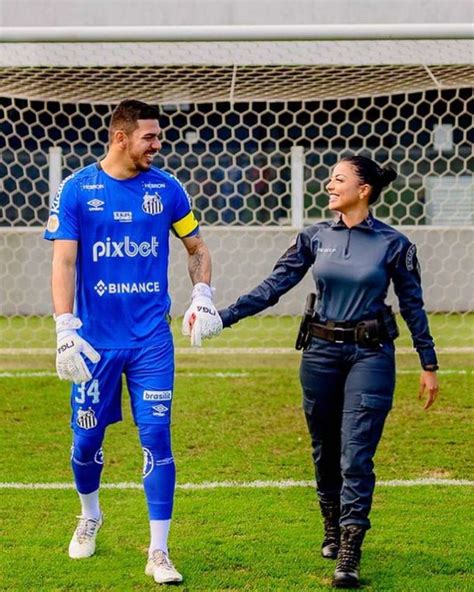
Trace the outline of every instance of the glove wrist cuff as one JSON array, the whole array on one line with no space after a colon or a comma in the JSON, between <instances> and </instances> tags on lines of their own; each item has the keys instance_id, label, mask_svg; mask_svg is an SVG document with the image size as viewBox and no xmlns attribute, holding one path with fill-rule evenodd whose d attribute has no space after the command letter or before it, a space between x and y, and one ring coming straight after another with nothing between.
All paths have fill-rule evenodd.
<instances>
[{"instance_id":1,"label":"glove wrist cuff","mask_svg":"<svg viewBox=\"0 0 474 592\"><path fill-rule=\"evenodd\" d=\"M199 282L194 285L192 293L192 300L198 297L202 297L203 296L209 298L211 301L213 298L213 294L214 290L210 286L203 282Z\"/></svg>"},{"instance_id":2,"label":"glove wrist cuff","mask_svg":"<svg viewBox=\"0 0 474 592\"><path fill-rule=\"evenodd\" d=\"M58 316L54 315L54 317L56 324L56 332L58 335L67 331L69 335L74 332L82 326L81 320L75 317L70 313L65 313ZM65 337L67 335L61 335L61 337Z\"/></svg>"}]
</instances>

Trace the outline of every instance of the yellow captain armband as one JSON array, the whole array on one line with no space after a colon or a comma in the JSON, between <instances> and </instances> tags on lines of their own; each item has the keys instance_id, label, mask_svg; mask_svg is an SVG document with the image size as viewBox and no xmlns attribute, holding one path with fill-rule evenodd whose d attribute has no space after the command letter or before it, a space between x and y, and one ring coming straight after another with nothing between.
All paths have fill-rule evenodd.
<instances>
[{"instance_id":1,"label":"yellow captain armband","mask_svg":"<svg viewBox=\"0 0 474 592\"><path fill-rule=\"evenodd\" d=\"M173 223L172 226L173 230L178 237L181 238L185 237L195 230L198 226L198 222L195 217L193 212L191 210L189 213L179 220Z\"/></svg>"}]
</instances>

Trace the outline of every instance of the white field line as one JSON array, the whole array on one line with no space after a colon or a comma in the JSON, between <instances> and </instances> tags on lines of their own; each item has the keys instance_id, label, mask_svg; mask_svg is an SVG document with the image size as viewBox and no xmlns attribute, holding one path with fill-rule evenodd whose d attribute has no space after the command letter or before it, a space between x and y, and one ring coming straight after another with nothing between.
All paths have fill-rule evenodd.
<instances>
[{"instance_id":1,"label":"white field line","mask_svg":"<svg viewBox=\"0 0 474 592\"><path fill-rule=\"evenodd\" d=\"M299 355L301 353L292 348L263 348L259 347L251 348L224 347L220 348L206 346L201 348L179 347L175 349L176 354L183 355L205 355L267 355L287 354ZM0 355L54 355L56 350L53 348L0 348ZM458 347L441 347L436 350L439 354L474 354L474 346ZM410 347L397 347L397 354L415 354L416 352Z\"/></svg>"},{"instance_id":2,"label":"white field line","mask_svg":"<svg viewBox=\"0 0 474 592\"><path fill-rule=\"evenodd\" d=\"M244 372L178 372L176 372L176 377L190 377L197 378L201 377L206 378L240 378L247 377L251 374ZM56 377L57 373L50 371L38 371L34 372L0 372L0 378L22 378L45 377Z\"/></svg>"},{"instance_id":3,"label":"white field line","mask_svg":"<svg viewBox=\"0 0 474 592\"><path fill-rule=\"evenodd\" d=\"M443 370L442 369L437 371L437 375L474 375L474 370L447 369ZM404 375L419 374L421 369L400 369L402 370L397 370L397 374Z\"/></svg>"},{"instance_id":4,"label":"white field line","mask_svg":"<svg viewBox=\"0 0 474 592\"><path fill-rule=\"evenodd\" d=\"M250 376L250 373L246 372L180 372L176 372L176 377L209 378L245 378ZM23 378L46 377L57 377L56 373L51 371L19 372L6 372L0 372L0 379L5 378ZM447 370L438 370L438 375L474 375L474 370L445 369ZM417 375L421 371L418 369L406 369L404 370L398 370L396 374L405 375Z\"/></svg>"},{"instance_id":5,"label":"white field line","mask_svg":"<svg viewBox=\"0 0 474 592\"><path fill-rule=\"evenodd\" d=\"M273 481L252 481L248 482L226 481L207 482L197 483L185 483L176 485L177 489L196 491L197 490L232 489L281 489L315 487L314 481L299 481L291 480ZM426 486L474 486L474 480L456 479L421 478L410 480L393 480L379 481L377 486L384 487L403 487ZM4 482L0 484L0 489L27 490L67 490L76 488L73 483L32 483ZM139 490L143 489L142 483L124 482L122 483L106 483L101 485L101 489L134 490Z\"/></svg>"}]
</instances>

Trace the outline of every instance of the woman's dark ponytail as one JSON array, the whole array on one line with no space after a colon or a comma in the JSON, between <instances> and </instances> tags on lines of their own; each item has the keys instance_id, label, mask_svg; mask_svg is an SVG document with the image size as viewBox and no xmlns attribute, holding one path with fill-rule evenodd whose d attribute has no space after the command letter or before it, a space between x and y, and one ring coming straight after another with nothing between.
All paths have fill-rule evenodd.
<instances>
[{"instance_id":1,"label":"woman's dark ponytail","mask_svg":"<svg viewBox=\"0 0 474 592\"><path fill-rule=\"evenodd\" d=\"M372 204L378 199L383 189L396 179L397 175L396 171L390 167L380 167L376 162L369 158L357 155L342 157L342 161L348 162L353 165L356 170L357 174L363 183L370 185L373 188L370 196L369 203Z\"/></svg>"},{"instance_id":2,"label":"woman's dark ponytail","mask_svg":"<svg viewBox=\"0 0 474 592\"><path fill-rule=\"evenodd\" d=\"M381 172L380 173L380 181L381 187L382 189L387 186L393 181L397 178L397 174L394 169L393 169L389 167L382 168L384 167L379 167Z\"/></svg>"}]
</instances>

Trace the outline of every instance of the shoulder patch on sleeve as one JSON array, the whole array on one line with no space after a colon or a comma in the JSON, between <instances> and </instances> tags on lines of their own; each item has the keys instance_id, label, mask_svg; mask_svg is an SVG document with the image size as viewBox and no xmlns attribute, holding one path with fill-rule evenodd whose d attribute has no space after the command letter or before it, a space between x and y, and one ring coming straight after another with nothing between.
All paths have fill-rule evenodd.
<instances>
[{"instance_id":1,"label":"shoulder patch on sleeve","mask_svg":"<svg viewBox=\"0 0 474 592\"><path fill-rule=\"evenodd\" d=\"M46 226L47 231L51 232L52 233L56 232L59 228L60 224L59 217L55 214L51 214L48 220L47 227Z\"/></svg>"},{"instance_id":2,"label":"shoulder patch on sleeve","mask_svg":"<svg viewBox=\"0 0 474 592\"><path fill-rule=\"evenodd\" d=\"M415 269L416 263L416 248L415 244L411 244L406 253L405 262L407 271L412 271Z\"/></svg>"}]
</instances>

